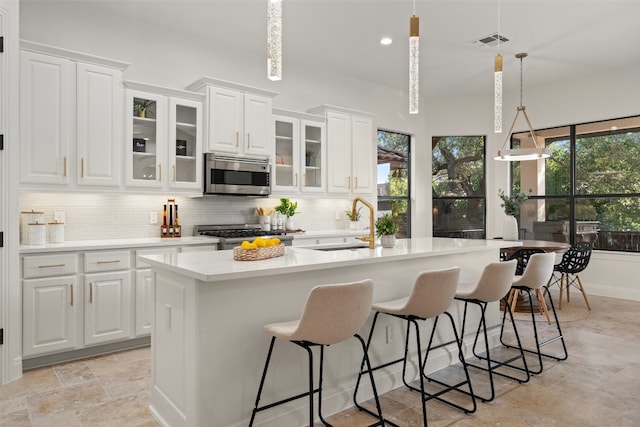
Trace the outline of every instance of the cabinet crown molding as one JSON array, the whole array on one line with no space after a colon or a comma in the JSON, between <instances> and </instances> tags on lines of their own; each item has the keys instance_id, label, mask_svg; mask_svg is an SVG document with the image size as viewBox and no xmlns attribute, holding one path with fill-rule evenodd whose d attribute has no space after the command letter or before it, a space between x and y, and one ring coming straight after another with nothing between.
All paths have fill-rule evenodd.
<instances>
[{"instance_id":1,"label":"cabinet crown molding","mask_svg":"<svg viewBox=\"0 0 640 427\"><path fill-rule=\"evenodd\" d=\"M130 89L158 94L186 99L203 102L205 99L205 95L201 93L190 91L166 87L135 81L125 80L123 82L125 89Z\"/></svg>"},{"instance_id":2,"label":"cabinet crown molding","mask_svg":"<svg viewBox=\"0 0 640 427\"><path fill-rule=\"evenodd\" d=\"M279 94L273 91L267 90L232 82L205 76L199 79L186 87L186 90L200 92L210 86L221 87L236 90L242 92L254 94L272 98Z\"/></svg>"},{"instance_id":3,"label":"cabinet crown molding","mask_svg":"<svg viewBox=\"0 0 640 427\"><path fill-rule=\"evenodd\" d=\"M372 113L355 110L343 107L326 104L320 106L308 109L306 112L312 114L317 114L324 115L328 112L337 112L351 115L368 117L373 118L377 115Z\"/></svg>"},{"instance_id":4,"label":"cabinet crown molding","mask_svg":"<svg viewBox=\"0 0 640 427\"><path fill-rule=\"evenodd\" d=\"M326 118L323 115L313 114L283 109L277 108L272 108L272 114L276 116L281 116L299 119L302 120L307 120L321 122L325 122Z\"/></svg>"},{"instance_id":5,"label":"cabinet crown molding","mask_svg":"<svg viewBox=\"0 0 640 427\"><path fill-rule=\"evenodd\" d=\"M93 55L43 44L25 40L20 40L20 49L49 55L96 65L100 65L117 69L124 70L129 67L130 63L97 56Z\"/></svg>"}]
</instances>

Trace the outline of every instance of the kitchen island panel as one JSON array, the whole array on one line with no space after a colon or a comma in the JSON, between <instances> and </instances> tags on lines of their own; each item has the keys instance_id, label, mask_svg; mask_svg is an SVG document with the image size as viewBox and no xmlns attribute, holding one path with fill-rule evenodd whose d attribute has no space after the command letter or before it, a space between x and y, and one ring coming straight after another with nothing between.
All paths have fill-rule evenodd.
<instances>
[{"instance_id":1,"label":"kitchen island panel","mask_svg":"<svg viewBox=\"0 0 640 427\"><path fill-rule=\"evenodd\" d=\"M247 424L254 402L269 341L262 328L266 324L299 318L310 289L317 284L339 283L370 278L374 279L374 301L382 301L407 296L419 271L457 266L462 268L461 280L472 280L478 277L484 265L498 259L498 247L480 247L454 254L448 250L428 256L374 256L374 262L357 263L339 256L331 262L326 259L326 252L303 251L306 257L317 255L322 264L315 268L294 270L295 256L302 253L294 250L283 257L284 268L259 275L259 268L249 276L238 277L226 263L216 263L220 271L227 271L220 280L208 282L171 270L177 266L163 268L158 260L150 262L156 274L156 327L152 338L153 384L151 400L152 411L166 426L243 426ZM352 393L362 354L358 342L354 339L327 348L323 411L328 415L352 406ZM264 403L306 390L306 353L290 343L280 341L276 344L262 399ZM282 426L305 425L308 412L306 399L302 399L259 414L256 426ZM384 334L377 336L371 350L372 360L389 360L402 354L404 325L392 319L384 319L394 330L394 339L385 344ZM167 374L155 372L168 366L185 371L174 374L184 378L184 395L179 397L163 390L168 386L158 386L155 379ZM399 366L377 371L377 385L381 393L402 386ZM439 369L457 361L455 345L433 353L429 370ZM167 301L157 299L170 288L184 288L186 301L183 312L177 309L180 304L174 303L170 311L166 310ZM174 326L178 314L184 321L184 346L162 330L169 319ZM197 259L204 254L190 254L180 262L182 268L189 264L198 265ZM450 309L454 317L460 320L462 305L455 303ZM439 342L444 342L452 337L445 327L438 335ZM498 320L498 308L494 305L490 310L490 323ZM370 319L360 333L366 337L370 323ZM262 261L234 263L259 265ZM369 387L365 386L364 399ZM304 256L297 259L304 263Z\"/></svg>"}]
</instances>

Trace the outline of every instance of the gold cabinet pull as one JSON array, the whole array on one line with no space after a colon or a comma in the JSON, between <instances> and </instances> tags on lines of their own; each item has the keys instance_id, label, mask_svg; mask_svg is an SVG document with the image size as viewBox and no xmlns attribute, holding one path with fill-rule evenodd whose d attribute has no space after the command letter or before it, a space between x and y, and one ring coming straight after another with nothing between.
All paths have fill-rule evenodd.
<instances>
[{"instance_id":1,"label":"gold cabinet pull","mask_svg":"<svg viewBox=\"0 0 640 427\"><path fill-rule=\"evenodd\" d=\"M81 158L81 177L84 177L84 158Z\"/></svg>"},{"instance_id":2,"label":"gold cabinet pull","mask_svg":"<svg viewBox=\"0 0 640 427\"><path fill-rule=\"evenodd\" d=\"M89 284L90 288L89 299L89 303L92 303L93 301L93 285L91 281Z\"/></svg>"},{"instance_id":3,"label":"gold cabinet pull","mask_svg":"<svg viewBox=\"0 0 640 427\"><path fill-rule=\"evenodd\" d=\"M239 147L239 131L236 131L236 147Z\"/></svg>"},{"instance_id":4,"label":"gold cabinet pull","mask_svg":"<svg viewBox=\"0 0 640 427\"><path fill-rule=\"evenodd\" d=\"M118 263L121 261L119 260L109 260L107 261L97 261L97 264L109 264Z\"/></svg>"},{"instance_id":5,"label":"gold cabinet pull","mask_svg":"<svg viewBox=\"0 0 640 427\"><path fill-rule=\"evenodd\" d=\"M357 176L354 178L355 184L354 188L357 189L358 187L358 178Z\"/></svg>"},{"instance_id":6,"label":"gold cabinet pull","mask_svg":"<svg viewBox=\"0 0 640 427\"><path fill-rule=\"evenodd\" d=\"M298 186L298 173L295 173L294 175L295 181L294 186Z\"/></svg>"},{"instance_id":7,"label":"gold cabinet pull","mask_svg":"<svg viewBox=\"0 0 640 427\"><path fill-rule=\"evenodd\" d=\"M74 302L74 296L73 285L70 285L70 305L73 306Z\"/></svg>"},{"instance_id":8,"label":"gold cabinet pull","mask_svg":"<svg viewBox=\"0 0 640 427\"><path fill-rule=\"evenodd\" d=\"M161 164L158 164L158 181L161 181L162 179L162 168Z\"/></svg>"},{"instance_id":9,"label":"gold cabinet pull","mask_svg":"<svg viewBox=\"0 0 640 427\"><path fill-rule=\"evenodd\" d=\"M61 263L63 264L53 264L43 265L39 265L38 268L50 268L63 267L67 264Z\"/></svg>"},{"instance_id":10,"label":"gold cabinet pull","mask_svg":"<svg viewBox=\"0 0 640 427\"><path fill-rule=\"evenodd\" d=\"M351 178L349 175L347 178L347 188L350 189L351 189Z\"/></svg>"},{"instance_id":11,"label":"gold cabinet pull","mask_svg":"<svg viewBox=\"0 0 640 427\"><path fill-rule=\"evenodd\" d=\"M251 147L250 132L248 132L247 135L247 148L249 149Z\"/></svg>"},{"instance_id":12,"label":"gold cabinet pull","mask_svg":"<svg viewBox=\"0 0 640 427\"><path fill-rule=\"evenodd\" d=\"M67 175L67 159L66 155L63 159L63 176L66 177Z\"/></svg>"}]
</instances>

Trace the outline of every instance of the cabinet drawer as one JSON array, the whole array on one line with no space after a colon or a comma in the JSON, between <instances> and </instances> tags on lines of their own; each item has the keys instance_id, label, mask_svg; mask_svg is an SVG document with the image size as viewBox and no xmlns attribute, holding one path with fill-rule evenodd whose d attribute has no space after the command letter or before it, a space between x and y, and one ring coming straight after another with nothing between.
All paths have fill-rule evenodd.
<instances>
[{"instance_id":1,"label":"cabinet drawer","mask_svg":"<svg viewBox=\"0 0 640 427\"><path fill-rule=\"evenodd\" d=\"M130 263L130 255L129 251L112 251L108 252L89 252L84 254L84 269L85 273L109 271L129 269Z\"/></svg>"},{"instance_id":2,"label":"cabinet drawer","mask_svg":"<svg viewBox=\"0 0 640 427\"><path fill-rule=\"evenodd\" d=\"M137 270L138 269L151 267L147 263L139 259L138 256L144 255L159 254L175 254L178 252L178 248L174 247L165 247L161 248L154 248L137 250L135 251L136 259L135 261Z\"/></svg>"},{"instance_id":3,"label":"cabinet drawer","mask_svg":"<svg viewBox=\"0 0 640 427\"><path fill-rule=\"evenodd\" d=\"M57 254L55 255L49 255L27 256L23 257L23 278L33 278L57 276L73 274L78 273L78 258L77 254Z\"/></svg>"}]
</instances>

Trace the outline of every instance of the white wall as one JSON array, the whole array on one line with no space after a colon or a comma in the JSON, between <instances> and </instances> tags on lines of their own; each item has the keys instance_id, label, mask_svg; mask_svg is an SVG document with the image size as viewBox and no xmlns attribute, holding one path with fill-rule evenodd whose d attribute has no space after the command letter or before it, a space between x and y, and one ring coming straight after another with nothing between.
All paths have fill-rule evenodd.
<instances>
[{"instance_id":1,"label":"white wall","mask_svg":"<svg viewBox=\"0 0 640 427\"><path fill-rule=\"evenodd\" d=\"M125 74L127 79L180 88L205 75L277 91L279 95L274 100L275 107L302 111L321 104L339 105L376 114L376 127L413 133L416 137L413 149L414 178L413 235L418 236L431 235L431 189L430 184L431 154L431 137L437 135L487 135L487 233L489 237L500 235L503 215L497 195L498 188L508 188L508 165L490 159L503 143L505 134L493 134L492 96L422 99L421 114L411 117L407 115L407 100L404 92L339 76L336 71L331 73L293 67L286 68L284 81L272 83L266 79L263 56L228 50L224 45L213 45L193 39L186 33L179 34L157 27L140 26L119 17L91 14L86 2L25 2L21 11L21 38L126 61L132 64ZM544 87L525 87L524 103L534 126L540 128L640 114L640 87L635 76L640 75L640 63L629 66L597 70L592 74ZM584 277L593 293L603 293L612 286L625 288L624 295L640 300L640 292L632 289L637 281L633 274L638 264L637 255L619 257L614 254L603 254L607 261L606 267L615 271L615 276L602 277L590 273L596 263L586 271ZM513 84L518 78L518 69L505 69L504 121L507 127L513 119L519 95ZM516 130L524 130L527 126L522 122L516 125ZM526 61L536 61L534 52ZM326 211L342 207L338 203ZM492 79L488 76L486 85L491 85ZM424 85L438 83L424 81Z\"/></svg>"}]
</instances>

